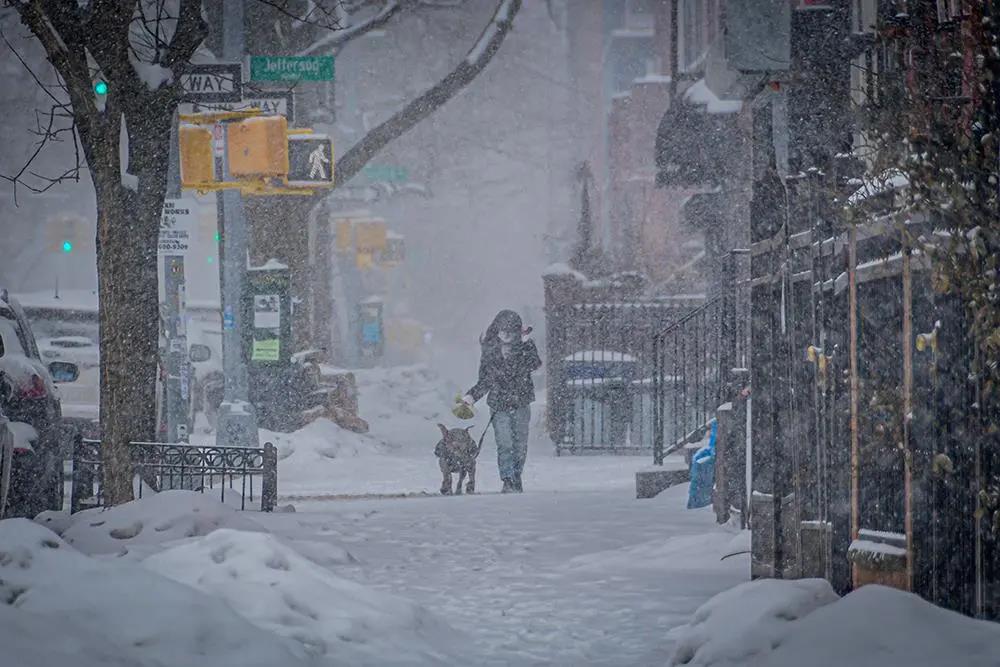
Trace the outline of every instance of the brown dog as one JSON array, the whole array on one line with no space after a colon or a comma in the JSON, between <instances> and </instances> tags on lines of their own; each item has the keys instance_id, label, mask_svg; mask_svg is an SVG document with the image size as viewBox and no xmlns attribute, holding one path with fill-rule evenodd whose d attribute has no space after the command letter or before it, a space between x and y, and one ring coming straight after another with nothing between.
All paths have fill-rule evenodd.
<instances>
[{"instance_id":1,"label":"brown dog","mask_svg":"<svg viewBox=\"0 0 1000 667\"><path fill-rule=\"evenodd\" d=\"M439 464L443 477L441 492L444 496L452 494L451 477L453 472L459 474L458 481L453 493L459 496L462 492L462 484L468 474L468 482L465 491L470 494L475 493L475 482L476 460L479 453L479 449L468 431L473 427L449 429L442 424L437 424L442 434L442 440L437 443L434 451L439 460Z\"/></svg>"}]
</instances>

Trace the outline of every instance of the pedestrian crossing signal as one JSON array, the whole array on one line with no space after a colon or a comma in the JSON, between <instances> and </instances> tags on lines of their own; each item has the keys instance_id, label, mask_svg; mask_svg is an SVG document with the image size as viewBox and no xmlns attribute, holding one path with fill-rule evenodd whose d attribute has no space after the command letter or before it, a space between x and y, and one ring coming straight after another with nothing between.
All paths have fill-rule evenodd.
<instances>
[{"instance_id":1,"label":"pedestrian crossing signal","mask_svg":"<svg viewBox=\"0 0 1000 667\"><path fill-rule=\"evenodd\" d=\"M332 186L334 182L335 159L333 142L327 135L317 134L306 134L296 135L288 135L288 155L289 161L288 184L294 186L312 187L319 186Z\"/></svg>"}]
</instances>

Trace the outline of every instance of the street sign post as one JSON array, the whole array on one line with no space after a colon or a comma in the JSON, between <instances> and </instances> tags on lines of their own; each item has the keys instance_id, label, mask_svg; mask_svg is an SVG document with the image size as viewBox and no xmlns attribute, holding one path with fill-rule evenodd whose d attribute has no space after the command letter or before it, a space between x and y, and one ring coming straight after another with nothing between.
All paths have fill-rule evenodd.
<instances>
[{"instance_id":1,"label":"street sign post","mask_svg":"<svg viewBox=\"0 0 1000 667\"><path fill-rule=\"evenodd\" d=\"M334 179L334 148L332 140L329 136L321 134L288 135L288 150L289 166L288 181L289 185L297 187L320 186L332 186Z\"/></svg>"},{"instance_id":2,"label":"street sign post","mask_svg":"<svg viewBox=\"0 0 1000 667\"><path fill-rule=\"evenodd\" d=\"M251 56L250 61L251 68L250 81L334 81L334 56Z\"/></svg>"},{"instance_id":3,"label":"street sign post","mask_svg":"<svg viewBox=\"0 0 1000 667\"><path fill-rule=\"evenodd\" d=\"M180 79L183 90L183 102L239 102L242 97L242 65L238 63L222 64L189 65L180 73Z\"/></svg>"},{"instance_id":4,"label":"street sign post","mask_svg":"<svg viewBox=\"0 0 1000 667\"><path fill-rule=\"evenodd\" d=\"M193 199L166 199L164 203L158 243L158 255L162 257L167 256L186 256L190 250L191 234L195 228L197 215L197 201Z\"/></svg>"}]
</instances>

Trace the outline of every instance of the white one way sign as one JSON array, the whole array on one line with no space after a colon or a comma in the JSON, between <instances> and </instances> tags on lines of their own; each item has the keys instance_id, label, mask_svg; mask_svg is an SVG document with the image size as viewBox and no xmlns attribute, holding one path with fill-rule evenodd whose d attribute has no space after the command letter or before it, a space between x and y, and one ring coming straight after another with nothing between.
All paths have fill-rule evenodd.
<instances>
[{"instance_id":1,"label":"white one way sign","mask_svg":"<svg viewBox=\"0 0 1000 667\"><path fill-rule=\"evenodd\" d=\"M225 64L188 65L180 75L181 84L184 91L184 102L239 102L242 97L242 66L238 63Z\"/></svg>"}]
</instances>

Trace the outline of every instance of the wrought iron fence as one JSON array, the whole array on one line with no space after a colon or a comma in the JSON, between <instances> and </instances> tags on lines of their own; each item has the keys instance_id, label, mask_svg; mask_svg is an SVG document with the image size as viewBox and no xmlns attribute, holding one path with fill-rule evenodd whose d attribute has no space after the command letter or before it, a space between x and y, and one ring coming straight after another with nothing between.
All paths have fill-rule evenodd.
<instances>
[{"instance_id":1,"label":"wrought iron fence","mask_svg":"<svg viewBox=\"0 0 1000 667\"><path fill-rule=\"evenodd\" d=\"M548 325L548 399L550 432L559 454L611 453L626 454L650 453L657 438L654 428L654 333L699 305L704 298L696 296L614 302L575 303L565 308L556 316L550 313Z\"/></svg>"},{"instance_id":2,"label":"wrought iron fence","mask_svg":"<svg viewBox=\"0 0 1000 667\"><path fill-rule=\"evenodd\" d=\"M261 448L203 446L178 443L133 442L129 445L137 496L141 498L149 490L187 489L206 493L217 492L221 502L238 501L241 509L259 507L263 511L273 511L277 500L277 451L273 444L267 443ZM71 512L103 505L101 442L78 437L74 444L71 502Z\"/></svg>"}]
</instances>

